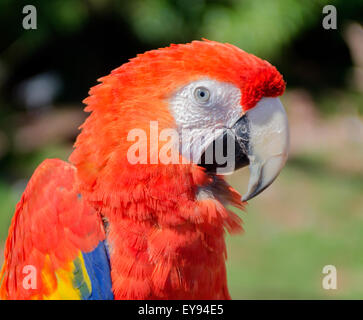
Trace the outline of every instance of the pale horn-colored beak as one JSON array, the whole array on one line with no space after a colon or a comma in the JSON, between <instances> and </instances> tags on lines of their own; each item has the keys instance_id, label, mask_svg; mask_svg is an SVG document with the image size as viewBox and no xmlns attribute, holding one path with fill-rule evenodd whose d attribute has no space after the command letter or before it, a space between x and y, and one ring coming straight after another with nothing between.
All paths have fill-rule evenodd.
<instances>
[{"instance_id":1,"label":"pale horn-colored beak","mask_svg":"<svg viewBox=\"0 0 363 320\"><path fill-rule=\"evenodd\" d=\"M255 107L247 111L245 115L247 117L249 126L249 140L248 153L250 176L247 193L243 195L242 200L246 201L256 196L269 186L276 178L284 166L288 156L289 142L289 132L287 116L282 104L279 98L262 98Z\"/></svg>"}]
</instances>

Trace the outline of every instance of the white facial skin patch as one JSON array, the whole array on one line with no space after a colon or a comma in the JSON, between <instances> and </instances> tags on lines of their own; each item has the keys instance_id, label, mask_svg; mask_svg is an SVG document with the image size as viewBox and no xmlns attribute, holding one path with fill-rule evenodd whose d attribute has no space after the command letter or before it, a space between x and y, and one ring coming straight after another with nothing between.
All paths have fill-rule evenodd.
<instances>
[{"instance_id":1,"label":"white facial skin patch","mask_svg":"<svg viewBox=\"0 0 363 320\"><path fill-rule=\"evenodd\" d=\"M242 116L242 108L240 104L241 98L241 90L232 84L204 78L199 80L194 81L179 89L169 100L169 105L177 126L178 132L182 140L179 150L183 156L193 159L194 162L199 160L201 155L210 143L221 133L223 128L230 128Z\"/></svg>"}]
</instances>

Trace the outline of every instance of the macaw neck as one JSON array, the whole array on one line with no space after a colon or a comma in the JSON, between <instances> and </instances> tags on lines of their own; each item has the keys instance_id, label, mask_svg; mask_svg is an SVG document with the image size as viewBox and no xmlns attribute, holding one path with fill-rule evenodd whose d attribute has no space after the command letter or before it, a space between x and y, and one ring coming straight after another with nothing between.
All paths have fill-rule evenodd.
<instances>
[{"instance_id":1,"label":"macaw neck","mask_svg":"<svg viewBox=\"0 0 363 320\"><path fill-rule=\"evenodd\" d=\"M213 235L204 231L200 231L192 224L165 227L161 227L152 222L137 223L128 219L123 219L122 221L110 222L107 238L110 254L111 275L115 299L229 299L227 286L225 264L226 251L224 241L223 230L216 228Z\"/></svg>"},{"instance_id":2,"label":"macaw neck","mask_svg":"<svg viewBox=\"0 0 363 320\"><path fill-rule=\"evenodd\" d=\"M197 172L204 176L199 178L200 184L194 183L199 179L192 174L181 177L177 175L167 176L162 175L130 185L126 188L117 189L117 195L104 195L93 202L101 213L106 223L106 238L109 250L114 295L116 299L229 299L225 267L226 251L224 236L226 229L231 232L241 230L239 218L224 206L230 203L241 208L240 196L220 177L211 177L202 172Z\"/></svg>"}]
</instances>

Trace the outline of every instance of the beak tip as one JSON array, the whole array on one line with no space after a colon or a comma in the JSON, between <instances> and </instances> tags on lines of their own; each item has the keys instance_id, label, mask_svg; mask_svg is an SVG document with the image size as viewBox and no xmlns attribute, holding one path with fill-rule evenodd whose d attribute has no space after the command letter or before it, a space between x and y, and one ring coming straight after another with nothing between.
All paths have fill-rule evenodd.
<instances>
[{"instance_id":1,"label":"beak tip","mask_svg":"<svg viewBox=\"0 0 363 320\"><path fill-rule=\"evenodd\" d=\"M242 196L241 199L242 202L246 202L250 200L252 197L250 193L251 192L248 192Z\"/></svg>"},{"instance_id":2,"label":"beak tip","mask_svg":"<svg viewBox=\"0 0 363 320\"><path fill-rule=\"evenodd\" d=\"M263 191L261 190L257 189L251 192L248 192L241 197L243 198L241 198L243 202L246 202L250 200L256 196L261 192Z\"/></svg>"}]
</instances>

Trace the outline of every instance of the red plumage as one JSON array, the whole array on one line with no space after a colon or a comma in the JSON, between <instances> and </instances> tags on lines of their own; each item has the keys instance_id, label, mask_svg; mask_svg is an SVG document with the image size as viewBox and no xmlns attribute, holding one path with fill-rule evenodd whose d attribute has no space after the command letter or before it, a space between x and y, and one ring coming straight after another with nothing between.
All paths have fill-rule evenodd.
<instances>
[{"instance_id":1,"label":"red plumage","mask_svg":"<svg viewBox=\"0 0 363 320\"><path fill-rule=\"evenodd\" d=\"M80 197L77 190L76 173L75 167L61 160L54 159L43 162L34 173L17 207L10 227L5 249L5 261L0 279L0 299L41 299L53 293L57 286L56 270L67 269L67 264L78 256L79 249L87 252L93 250L105 237L101 219L96 210ZM24 272L24 267L29 265L35 267L37 274L37 289L29 289L23 286ZM42 271L46 271L47 281L43 278Z\"/></svg>"},{"instance_id":2,"label":"red plumage","mask_svg":"<svg viewBox=\"0 0 363 320\"><path fill-rule=\"evenodd\" d=\"M106 222L106 238L109 246L113 292L116 299L230 299L227 287L225 263L226 251L224 236L226 228L229 232L241 231L241 219L225 207L229 204L243 209L239 194L228 185L221 177L208 175L203 168L190 163L165 165L161 164L133 165L127 161L127 151L132 142L126 140L130 129L139 128L149 132L149 121L158 121L159 130L175 127L174 119L168 109L167 100L176 89L188 82L204 77L235 84L241 91L241 114L255 105L261 97L274 97L282 94L285 84L280 74L269 63L228 44L223 44L211 41L196 41L185 45L173 45L167 48L147 52L116 69L109 75L100 79L102 83L90 89L90 95L85 101L87 106L85 110L92 113L82 126L82 131L77 139L74 151L69 160L75 166L61 165L73 174L50 173L44 177L44 182L37 182L42 176L38 169L28 187L18 207L23 206L28 198L36 199L41 191L54 192L59 180L69 179L70 194L64 199L57 199L58 209L68 211L67 206L76 206L76 193L81 193L84 200L84 205L99 213ZM86 217L73 208L69 213L80 216L77 232L70 234L76 238L62 239L62 246L68 248L65 253L72 256L73 241L81 248L85 243L92 248L93 240L102 238L102 233L94 222L88 225ZM16 213L10 233L15 233L17 229L34 225L39 235L38 241L40 246L49 245L56 246L60 244L52 239L46 240L41 231L46 222L37 220L35 214L23 218L30 222L19 222ZM214 194L213 198L196 198L199 188L207 188ZM66 218L62 223L49 221L45 224L73 230ZM98 235L89 240L78 243L77 236L86 237L90 230ZM8 241L7 254L16 248ZM32 243L25 250L32 251ZM61 263L65 258L54 258ZM37 207L43 209L40 202Z\"/></svg>"}]
</instances>

